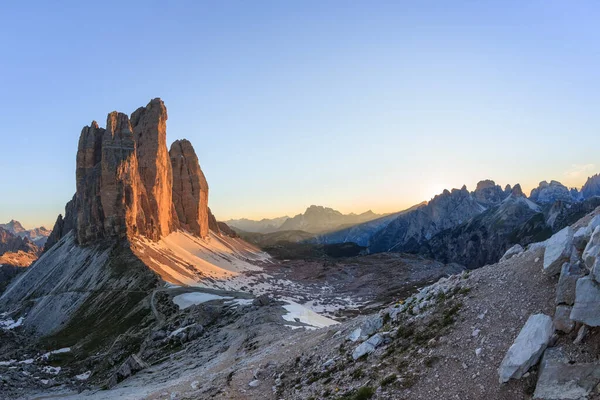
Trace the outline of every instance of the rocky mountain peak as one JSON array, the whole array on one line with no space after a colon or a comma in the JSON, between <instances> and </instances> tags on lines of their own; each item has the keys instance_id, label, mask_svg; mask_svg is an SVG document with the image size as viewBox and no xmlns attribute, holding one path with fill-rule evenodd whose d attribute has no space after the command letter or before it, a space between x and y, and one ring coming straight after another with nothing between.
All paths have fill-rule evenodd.
<instances>
[{"instance_id":1,"label":"rocky mountain peak","mask_svg":"<svg viewBox=\"0 0 600 400\"><path fill-rule=\"evenodd\" d=\"M473 193L474 198L479 202L487 206L492 205L499 204L507 195L505 191L498 185L492 180L483 180L478 183L474 192Z\"/></svg>"},{"instance_id":2,"label":"rocky mountain peak","mask_svg":"<svg viewBox=\"0 0 600 400\"><path fill-rule=\"evenodd\" d=\"M573 202L575 201L568 188L558 181L553 180L549 183L545 181L540 182L537 188L532 189L530 196L530 199L535 202L541 204L550 204L556 201Z\"/></svg>"},{"instance_id":3,"label":"rocky mountain peak","mask_svg":"<svg viewBox=\"0 0 600 400\"><path fill-rule=\"evenodd\" d=\"M196 153L191 143L184 139L175 141L171 146L169 153L173 174L172 196L176 214L181 224L193 233L202 237L208 236L210 221L209 220L208 199L208 194L209 190L207 181L200 167ZM216 219L212 224L216 233L219 228L215 226Z\"/></svg>"},{"instance_id":4,"label":"rocky mountain peak","mask_svg":"<svg viewBox=\"0 0 600 400\"><path fill-rule=\"evenodd\" d=\"M524 194L520 185L521 184L516 184L511 190L511 192L512 196L519 197L525 197L525 194ZM510 185L508 185L506 186L510 187Z\"/></svg>"},{"instance_id":5,"label":"rocky mountain peak","mask_svg":"<svg viewBox=\"0 0 600 400\"><path fill-rule=\"evenodd\" d=\"M600 174L596 174L588 178L586 182L581 189L581 193L584 198L587 198L595 196L600 196Z\"/></svg>"},{"instance_id":6,"label":"rocky mountain peak","mask_svg":"<svg viewBox=\"0 0 600 400\"><path fill-rule=\"evenodd\" d=\"M162 100L157 98L150 101L147 106L138 108L130 117L124 113L114 111L108 114L105 128L101 128L95 121L82 129L79 141L76 162L76 193L72 202L68 204L64 218L58 218L50 243L54 243L71 230L75 229L78 244L87 244L102 238L143 236L156 241L181 227L201 236L208 235L208 186L193 148L188 141L176 141L172 147L172 156L167 149L166 132L167 110ZM174 166L178 168L176 177L173 173Z\"/></svg>"}]
</instances>

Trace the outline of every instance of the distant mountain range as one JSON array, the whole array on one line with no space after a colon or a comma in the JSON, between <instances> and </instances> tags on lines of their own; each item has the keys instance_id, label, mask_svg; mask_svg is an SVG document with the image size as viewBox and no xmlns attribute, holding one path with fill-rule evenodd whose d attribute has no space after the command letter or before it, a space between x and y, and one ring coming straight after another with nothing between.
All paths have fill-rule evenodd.
<instances>
[{"instance_id":1,"label":"distant mountain range","mask_svg":"<svg viewBox=\"0 0 600 400\"><path fill-rule=\"evenodd\" d=\"M558 181L542 182L533 190L528 198L522 193L520 185L501 187L490 180L481 181L472 193L464 186L460 189L446 190L427 203L422 203L405 211L339 230L318 235L312 242L324 244L352 242L367 247L370 253L389 252L400 252L419 253L447 262L457 262L472 268L497 261L508 248L517 243L523 245L549 237L552 233L571 223L600 205L600 174L589 178L581 189L569 189Z\"/></svg>"},{"instance_id":2,"label":"distant mountain range","mask_svg":"<svg viewBox=\"0 0 600 400\"><path fill-rule=\"evenodd\" d=\"M44 226L26 230L20 222L15 220L11 220L10 222L4 224L0 224L0 228L1 228L21 238L27 238L33 242L37 247L42 248L47 240L47 239L51 233L51 230L47 230Z\"/></svg>"},{"instance_id":3,"label":"distant mountain range","mask_svg":"<svg viewBox=\"0 0 600 400\"><path fill-rule=\"evenodd\" d=\"M242 231L254 233L270 233L286 231L302 231L314 234L318 234L332 231L373 220L382 217L382 214L377 214L370 210L360 214L344 214L331 208L321 206L311 205L303 214L299 214L291 218L287 216L271 219L263 219L259 221L255 221L247 219L234 219L225 221L227 225Z\"/></svg>"}]
</instances>

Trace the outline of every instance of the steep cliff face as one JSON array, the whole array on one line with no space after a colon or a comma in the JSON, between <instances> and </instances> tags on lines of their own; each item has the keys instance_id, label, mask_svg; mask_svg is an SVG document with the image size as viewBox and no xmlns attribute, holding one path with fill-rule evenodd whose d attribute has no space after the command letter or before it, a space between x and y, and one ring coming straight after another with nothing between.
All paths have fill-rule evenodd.
<instances>
[{"instance_id":1,"label":"steep cliff face","mask_svg":"<svg viewBox=\"0 0 600 400\"><path fill-rule=\"evenodd\" d=\"M208 185L204 175L200 167L197 156L193 147L189 140L176 140L172 145L169 152L173 173L173 182L172 195L177 216L181 225L191 232L199 236L204 237L208 236L209 226L208 203Z\"/></svg>"},{"instance_id":2,"label":"steep cliff face","mask_svg":"<svg viewBox=\"0 0 600 400\"><path fill-rule=\"evenodd\" d=\"M144 211L145 217L145 224L144 235L155 240L167 235L177 227L177 223L172 198L173 175L166 142L166 131L167 111L162 100L157 98L152 100L146 107L141 107L132 114L131 119L136 147L136 154L138 165L138 170L141 182L146 191L147 199L147 207Z\"/></svg>"},{"instance_id":3,"label":"steep cliff face","mask_svg":"<svg viewBox=\"0 0 600 400\"><path fill-rule=\"evenodd\" d=\"M181 228L202 237L207 237L209 229L208 208L208 185L198 162L198 158L190 142L186 140L176 141L171 148L171 155L167 149L166 138L167 109L161 99L153 99L147 106L138 108L129 118L126 114L114 111L108 114L106 128L102 128L95 122L83 128L79 140L76 169L76 193L72 201L67 205L65 215L58 218L46 249L55 244L71 230L75 230L75 241L81 245L87 245L103 239L142 236L156 241Z\"/></svg>"}]
</instances>

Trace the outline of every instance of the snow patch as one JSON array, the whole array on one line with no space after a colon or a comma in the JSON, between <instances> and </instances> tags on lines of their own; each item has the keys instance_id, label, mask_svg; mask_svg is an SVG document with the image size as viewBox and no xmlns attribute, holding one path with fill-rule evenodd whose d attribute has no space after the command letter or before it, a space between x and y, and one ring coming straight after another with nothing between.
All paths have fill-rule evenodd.
<instances>
[{"instance_id":1,"label":"snow patch","mask_svg":"<svg viewBox=\"0 0 600 400\"><path fill-rule=\"evenodd\" d=\"M172 301L182 310L187 308L191 306L203 303L214 300L227 299L233 299L233 297L226 297L208 293L196 292L191 293L187 293L175 296Z\"/></svg>"},{"instance_id":2,"label":"snow patch","mask_svg":"<svg viewBox=\"0 0 600 400\"><path fill-rule=\"evenodd\" d=\"M292 322L300 322L314 327L319 328L330 326L339 323L331 319L318 314L311 310L297 303L287 300L287 305L283 306L287 311L288 313L282 317L284 320Z\"/></svg>"}]
</instances>

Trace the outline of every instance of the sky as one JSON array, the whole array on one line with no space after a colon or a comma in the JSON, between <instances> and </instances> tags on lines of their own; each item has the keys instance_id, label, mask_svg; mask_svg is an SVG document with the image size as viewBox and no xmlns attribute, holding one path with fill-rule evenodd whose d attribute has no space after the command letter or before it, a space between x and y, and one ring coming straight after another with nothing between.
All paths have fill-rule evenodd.
<instances>
[{"instance_id":1,"label":"sky","mask_svg":"<svg viewBox=\"0 0 600 400\"><path fill-rule=\"evenodd\" d=\"M600 3L593 1L310 1L144 1L110 2L29 1L0 3L0 149L0 222L16 218L26 226L51 225L75 191L75 157L80 129L95 119L104 127L107 113L114 110L130 113L156 96L163 99L168 109L167 141L186 138L193 143L210 187L209 204L218 219L271 217L298 214L311 204L329 206L344 212L389 212L402 210L448 188L466 185L471 191L479 180L490 178L502 185L520 183L527 193L542 180L558 180L569 186L581 186L587 177L600 171L600 28Z\"/></svg>"}]
</instances>

